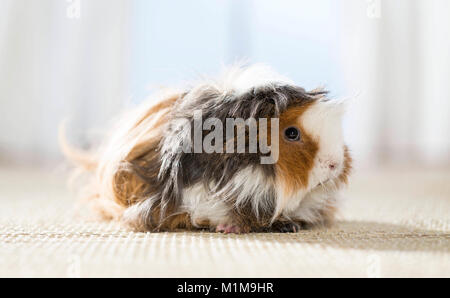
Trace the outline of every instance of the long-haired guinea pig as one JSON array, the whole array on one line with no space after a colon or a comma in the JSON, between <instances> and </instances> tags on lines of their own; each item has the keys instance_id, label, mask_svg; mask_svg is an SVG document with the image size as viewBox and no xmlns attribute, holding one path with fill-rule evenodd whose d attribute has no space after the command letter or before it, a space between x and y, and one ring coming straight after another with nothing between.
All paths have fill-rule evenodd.
<instances>
[{"instance_id":1,"label":"long-haired guinea pig","mask_svg":"<svg viewBox=\"0 0 450 298\"><path fill-rule=\"evenodd\" d=\"M119 220L138 231L172 231L178 229L207 229L218 232L231 233L262 232L296 232L303 228L331 223L335 217L340 189L346 185L351 166L349 151L343 140L342 125L343 103L327 99L327 93L320 89L308 92L261 64L248 67L232 67L217 79L206 80L182 91L154 98L126 113L106 140L91 156L63 144L64 152L80 166L93 173L88 187L90 202L96 205L104 217Z\"/></svg>"}]
</instances>

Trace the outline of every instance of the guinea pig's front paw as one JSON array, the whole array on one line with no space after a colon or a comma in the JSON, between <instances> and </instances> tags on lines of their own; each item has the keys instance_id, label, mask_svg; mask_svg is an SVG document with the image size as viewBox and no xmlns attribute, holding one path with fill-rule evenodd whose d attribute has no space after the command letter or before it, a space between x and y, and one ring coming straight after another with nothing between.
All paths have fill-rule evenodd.
<instances>
[{"instance_id":1,"label":"guinea pig's front paw","mask_svg":"<svg viewBox=\"0 0 450 298\"><path fill-rule=\"evenodd\" d=\"M302 228L301 224L296 222L288 221L286 222L276 222L272 225L271 230L272 232L287 233L295 233L299 232Z\"/></svg>"},{"instance_id":2,"label":"guinea pig's front paw","mask_svg":"<svg viewBox=\"0 0 450 298\"><path fill-rule=\"evenodd\" d=\"M230 224L219 224L218 226L217 224L215 231L220 233L229 234L231 233L236 234L246 233L248 232L247 229L244 228L238 225Z\"/></svg>"}]
</instances>

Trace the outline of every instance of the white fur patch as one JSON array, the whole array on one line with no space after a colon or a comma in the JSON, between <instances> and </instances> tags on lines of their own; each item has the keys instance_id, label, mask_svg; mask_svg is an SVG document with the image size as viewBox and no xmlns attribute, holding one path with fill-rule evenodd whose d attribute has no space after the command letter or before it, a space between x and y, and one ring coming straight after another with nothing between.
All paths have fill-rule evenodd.
<instances>
[{"instance_id":1,"label":"white fur patch","mask_svg":"<svg viewBox=\"0 0 450 298\"><path fill-rule=\"evenodd\" d=\"M268 211L270 202L266 200L270 198L270 192L273 188L273 182L268 180L267 178L261 170L250 166L239 172L232 181L231 184L234 193L238 193L236 200L236 205L241 206L248 202L248 200L251 200L251 204L254 212L259 217L259 210Z\"/></svg>"},{"instance_id":2,"label":"white fur patch","mask_svg":"<svg viewBox=\"0 0 450 298\"><path fill-rule=\"evenodd\" d=\"M190 213L192 224L197 227L202 221L209 221L211 226L229 222L229 207L222 201L215 200L210 196L205 188L204 184L200 182L188 188L183 191L183 203L180 210Z\"/></svg>"},{"instance_id":3,"label":"white fur patch","mask_svg":"<svg viewBox=\"0 0 450 298\"><path fill-rule=\"evenodd\" d=\"M228 217L230 210L233 206L228 205L226 202L233 199L237 207L246 204L249 200L256 215L261 211L268 211L271 202L267 200L271 198L270 193L273 183L268 181L260 169L249 166L235 175L225 187L217 193L209 194L205 188L203 183L198 183L193 186L186 189L183 194L183 205L181 209L190 213L194 226L201 222L207 220L214 226L219 224L230 223L231 219Z\"/></svg>"},{"instance_id":4,"label":"white fur patch","mask_svg":"<svg viewBox=\"0 0 450 298\"><path fill-rule=\"evenodd\" d=\"M344 163L344 144L342 126L343 105L340 103L319 100L305 111L300 120L304 129L314 140L318 145L318 151L315 158L314 165L309 176L308 190L312 189L320 183L322 183L330 179L334 179L340 174L343 169ZM336 169L331 172L328 166L331 163L336 164Z\"/></svg>"},{"instance_id":5,"label":"white fur patch","mask_svg":"<svg viewBox=\"0 0 450 298\"><path fill-rule=\"evenodd\" d=\"M253 88L257 89L263 87L268 87L280 84L285 85L294 85L293 81L277 73L267 66L263 64L256 64L249 67L243 67L237 66L229 68L222 76L221 81L222 89L227 91L232 90L238 95L244 94Z\"/></svg>"}]
</instances>

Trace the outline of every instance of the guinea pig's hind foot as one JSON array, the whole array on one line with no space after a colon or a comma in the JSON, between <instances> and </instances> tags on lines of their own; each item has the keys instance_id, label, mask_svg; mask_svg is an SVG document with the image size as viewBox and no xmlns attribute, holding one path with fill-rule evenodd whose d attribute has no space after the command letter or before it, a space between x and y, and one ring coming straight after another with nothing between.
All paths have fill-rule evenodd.
<instances>
[{"instance_id":1,"label":"guinea pig's hind foot","mask_svg":"<svg viewBox=\"0 0 450 298\"><path fill-rule=\"evenodd\" d=\"M230 233L237 234L245 233L247 232L246 229L245 229L238 225L230 224L219 224L218 226L217 224L215 231L219 233L230 234Z\"/></svg>"}]
</instances>

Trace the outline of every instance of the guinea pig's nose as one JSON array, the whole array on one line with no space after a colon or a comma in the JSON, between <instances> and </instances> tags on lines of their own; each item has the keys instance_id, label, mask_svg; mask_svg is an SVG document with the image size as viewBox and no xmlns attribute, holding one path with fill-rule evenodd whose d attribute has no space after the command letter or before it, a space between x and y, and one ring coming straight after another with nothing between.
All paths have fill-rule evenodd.
<instances>
[{"instance_id":1,"label":"guinea pig's nose","mask_svg":"<svg viewBox=\"0 0 450 298\"><path fill-rule=\"evenodd\" d=\"M338 170L339 166L340 166L339 162L331 160L332 161L327 161L325 165L330 171L334 171Z\"/></svg>"},{"instance_id":2,"label":"guinea pig's nose","mask_svg":"<svg viewBox=\"0 0 450 298\"><path fill-rule=\"evenodd\" d=\"M327 168L332 171L334 171L338 169L339 167L339 162L338 162L334 160L326 159L319 159L320 164L321 162L322 167Z\"/></svg>"}]
</instances>

